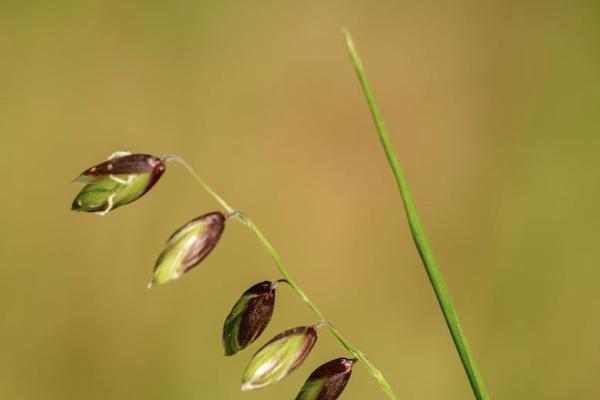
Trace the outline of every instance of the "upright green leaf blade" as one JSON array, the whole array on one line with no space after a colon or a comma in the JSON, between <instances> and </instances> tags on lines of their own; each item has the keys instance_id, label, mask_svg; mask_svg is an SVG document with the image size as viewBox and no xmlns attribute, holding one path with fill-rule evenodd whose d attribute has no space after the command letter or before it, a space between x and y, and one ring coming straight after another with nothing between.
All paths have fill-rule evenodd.
<instances>
[{"instance_id":1,"label":"upright green leaf blade","mask_svg":"<svg viewBox=\"0 0 600 400\"><path fill-rule=\"evenodd\" d=\"M471 352L467 339L463 332L458 316L451 299L442 274L438 266L418 213L401 166L394 151L389 134L386 128L380 111L364 71L363 65L349 32L344 30L347 48L367 102L371 112L376 129L393 173L402 198L413 239L423 263L441 309L460 357L473 391L477 399L484 400L489 399L486 387L477 367L474 357Z\"/></svg>"}]
</instances>

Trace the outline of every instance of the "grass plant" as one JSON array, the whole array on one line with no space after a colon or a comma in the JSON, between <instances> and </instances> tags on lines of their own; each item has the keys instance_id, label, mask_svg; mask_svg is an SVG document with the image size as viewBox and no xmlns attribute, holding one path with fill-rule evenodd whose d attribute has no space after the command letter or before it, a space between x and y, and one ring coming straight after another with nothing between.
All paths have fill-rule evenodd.
<instances>
[{"instance_id":1,"label":"grass plant","mask_svg":"<svg viewBox=\"0 0 600 400\"><path fill-rule=\"evenodd\" d=\"M150 155L117 152L107 160L84 171L76 180L86 185L72 203L72 210L97 213L103 215L119 207L135 201L147 193L162 176L168 162L177 162L185 167L205 190L222 207L223 211L214 211L193 219L175 232L167 241L157 261L150 287L177 280L207 257L217 245L228 221L235 219L250 230L270 255L281 276L279 280L258 283L245 292L235 304L224 325L224 345L226 355L234 355L259 337L269 322L274 309L276 285L286 283L312 311L319 323L290 329L273 338L255 354L244 374L242 390L250 390L269 385L284 378L301 364L311 351L317 340L317 329L325 326L352 357L335 359L319 367L308 379L297 398L303 400L336 400L346 386L354 363L360 363L377 382L389 399L396 400L398 397L382 373L361 350L351 343L309 297L290 273L272 243L250 217L238 211L213 190L187 162L178 156L170 155L158 158ZM349 33L344 31L347 48L372 114L375 125L401 194L413 239L420 255L472 387L477 399L489 399L476 365L441 273L419 217L405 177L396 156L388 133L368 82L360 59Z\"/></svg>"}]
</instances>

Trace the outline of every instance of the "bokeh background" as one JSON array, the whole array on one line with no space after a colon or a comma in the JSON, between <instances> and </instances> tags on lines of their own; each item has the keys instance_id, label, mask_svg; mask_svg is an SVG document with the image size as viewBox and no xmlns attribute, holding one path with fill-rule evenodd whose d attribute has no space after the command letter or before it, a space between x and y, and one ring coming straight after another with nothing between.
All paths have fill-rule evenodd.
<instances>
[{"instance_id":1,"label":"bokeh background","mask_svg":"<svg viewBox=\"0 0 600 400\"><path fill-rule=\"evenodd\" d=\"M257 281L279 277L267 253L241 224L230 223L218 248L202 265L173 285L146 290L154 261L167 236L188 220L218 207L180 166L172 165L153 191L141 200L102 217L70 212L70 204L79 187L70 179L116 150L182 155L233 205L250 214L279 250L293 275L330 319L380 367L402 399L471 399L470 389L410 237L399 197L342 42L340 27L352 30L481 371L494 399L590 399L599 397L600 350L598 221L600 120L600 8L597 1L236 1L0 1L0 177L3 189L0 198L0 398L13 400L96 399L292 399L313 368L345 352L325 330L305 365L282 383L259 391L241 394L238 383L246 363L262 342L285 328L315 322L315 318L288 288L280 288L274 320L261 341L234 358L223 358L220 338L223 320L240 293ZM358 366L343 399L385 399L372 378Z\"/></svg>"}]
</instances>

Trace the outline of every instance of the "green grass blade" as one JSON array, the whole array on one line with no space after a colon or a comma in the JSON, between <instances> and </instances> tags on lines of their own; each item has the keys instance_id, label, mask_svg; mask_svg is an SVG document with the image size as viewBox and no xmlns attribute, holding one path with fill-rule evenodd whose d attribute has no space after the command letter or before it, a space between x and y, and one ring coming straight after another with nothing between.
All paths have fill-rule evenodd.
<instances>
[{"instance_id":1,"label":"green grass blade","mask_svg":"<svg viewBox=\"0 0 600 400\"><path fill-rule=\"evenodd\" d=\"M425 230L417 212L416 207L401 166L396 156L387 130L364 71L362 63L349 33L344 30L347 48L369 107L382 145L392 170L403 201L412 236L449 329L453 340L476 398L482 400L490 399L488 393L460 324L457 313L451 299L443 277L435 259L434 254L426 236Z\"/></svg>"}]
</instances>

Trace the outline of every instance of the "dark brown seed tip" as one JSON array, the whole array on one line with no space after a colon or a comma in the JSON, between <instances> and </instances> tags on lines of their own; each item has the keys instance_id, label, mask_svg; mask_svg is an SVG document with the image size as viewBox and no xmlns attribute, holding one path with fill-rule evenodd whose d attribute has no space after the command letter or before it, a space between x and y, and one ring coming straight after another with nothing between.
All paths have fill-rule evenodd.
<instances>
[{"instance_id":1,"label":"dark brown seed tip","mask_svg":"<svg viewBox=\"0 0 600 400\"><path fill-rule=\"evenodd\" d=\"M309 377L303 386L300 392L295 400L336 400L344 390L350 378L355 360L344 358L338 358L322 365L315 370Z\"/></svg>"},{"instance_id":2,"label":"dark brown seed tip","mask_svg":"<svg viewBox=\"0 0 600 400\"><path fill-rule=\"evenodd\" d=\"M86 169L81 175L98 177L102 176L113 175L149 173L154 173L161 174L165 171L166 167L164 163L160 158L147 154L136 154L116 153L106 161Z\"/></svg>"}]
</instances>

